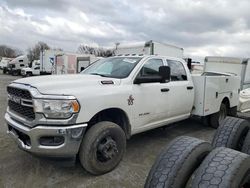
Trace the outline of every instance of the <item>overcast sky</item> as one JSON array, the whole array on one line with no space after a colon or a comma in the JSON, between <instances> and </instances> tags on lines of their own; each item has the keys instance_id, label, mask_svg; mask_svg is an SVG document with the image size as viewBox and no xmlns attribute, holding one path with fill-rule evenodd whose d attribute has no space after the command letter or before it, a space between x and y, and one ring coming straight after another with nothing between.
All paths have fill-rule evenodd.
<instances>
[{"instance_id":1,"label":"overcast sky","mask_svg":"<svg viewBox=\"0 0 250 188\"><path fill-rule=\"evenodd\" d=\"M80 44L87 44L93 46L114 46L114 42L130 42L154 40L161 42L173 44L184 48L186 56L201 57L209 55L234 56L241 57L250 57L250 0L139 0L52 0L0 0L0 44L5 44L25 50L39 41L43 41L54 47L59 47L69 51L75 51Z\"/></svg>"}]
</instances>

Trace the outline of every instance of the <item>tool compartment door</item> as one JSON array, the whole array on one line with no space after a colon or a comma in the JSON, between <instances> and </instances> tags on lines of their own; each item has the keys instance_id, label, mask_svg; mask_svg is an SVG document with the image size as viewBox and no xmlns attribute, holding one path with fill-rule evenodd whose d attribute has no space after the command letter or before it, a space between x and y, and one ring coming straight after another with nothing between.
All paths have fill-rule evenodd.
<instances>
[{"instance_id":1,"label":"tool compartment door","mask_svg":"<svg viewBox=\"0 0 250 188\"><path fill-rule=\"evenodd\" d=\"M194 83L195 87L195 96L194 109L192 113L194 115L205 116L218 112L220 108L220 106L224 98L228 98L230 105L230 107L237 106L239 101L238 102L239 98L240 78L237 76L232 76L221 75L217 76L193 76Z\"/></svg>"}]
</instances>

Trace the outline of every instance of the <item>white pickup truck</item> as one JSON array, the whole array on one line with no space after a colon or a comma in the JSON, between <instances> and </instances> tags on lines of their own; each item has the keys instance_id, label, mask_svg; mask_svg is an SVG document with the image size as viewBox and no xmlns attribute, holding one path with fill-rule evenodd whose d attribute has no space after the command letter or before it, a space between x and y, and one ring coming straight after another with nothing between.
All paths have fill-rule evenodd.
<instances>
[{"instance_id":1,"label":"white pickup truck","mask_svg":"<svg viewBox=\"0 0 250 188\"><path fill-rule=\"evenodd\" d=\"M201 76L195 75L191 76L184 60L177 58L152 55L134 56L116 56L100 60L87 68L81 74L71 75L61 75L25 78L14 81L7 87L8 95L8 105L5 117L8 128L8 132L15 140L20 148L31 153L39 155L62 157L72 157L78 155L82 165L87 171L93 174L102 174L112 170L117 166L122 158L126 148L126 142L132 135L186 119L193 115L209 118L212 126L217 127L222 119L234 110L238 103L240 83L240 78L229 74L207 73Z\"/></svg>"},{"instance_id":2,"label":"white pickup truck","mask_svg":"<svg viewBox=\"0 0 250 188\"><path fill-rule=\"evenodd\" d=\"M21 75L24 77L35 76L40 75L40 60L34 60L31 64L31 66L30 67L26 67L21 69Z\"/></svg>"}]
</instances>

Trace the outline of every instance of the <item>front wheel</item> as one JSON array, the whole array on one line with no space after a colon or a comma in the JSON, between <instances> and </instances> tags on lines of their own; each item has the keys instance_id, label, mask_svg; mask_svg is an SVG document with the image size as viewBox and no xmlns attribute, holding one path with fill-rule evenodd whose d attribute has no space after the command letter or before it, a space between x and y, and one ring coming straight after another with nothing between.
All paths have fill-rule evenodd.
<instances>
[{"instance_id":1,"label":"front wheel","mask_svg":"<svg viewBox=\"0 0 250 188\"><path fill-rule=\"evenodd\" d=\"M82 165L89 173L96 175L100 175L108 172L114 169L120 162L124 154L126 147L126 137L124 131L116 124L108 121L104 121L96 124L91 127L85 135L80 148L79 154L79 158Z\"/></svg>"}]
</instances>

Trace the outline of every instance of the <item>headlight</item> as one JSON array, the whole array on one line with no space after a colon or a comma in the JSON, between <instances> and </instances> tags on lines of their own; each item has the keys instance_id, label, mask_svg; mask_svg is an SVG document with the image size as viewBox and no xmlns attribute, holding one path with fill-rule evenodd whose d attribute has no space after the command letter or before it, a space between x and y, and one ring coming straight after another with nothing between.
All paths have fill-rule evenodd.
<instances>
[{"instance_id":1,"label":"headlight","mask_svg":"<svg viewBox=\"0 0 250 188\"><path fill-rule=\"evenodd\" d=\"M61 119L65 119L71 117L72 114L79 112L80 108L80 106L77 100L55 100L35 99L34 102L34 111L37 113L42 113L44 114L46 118Z\"/></svg>"}]
</instances>

